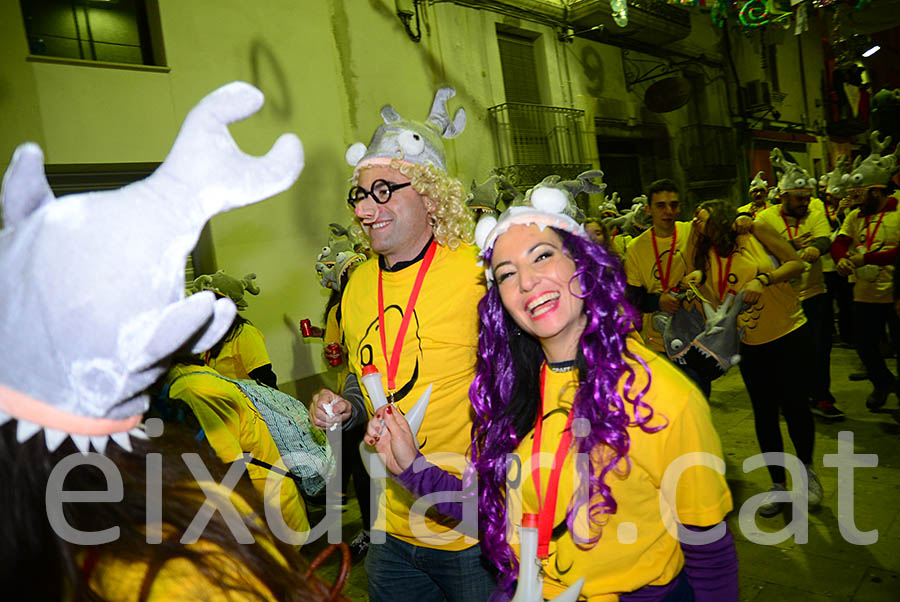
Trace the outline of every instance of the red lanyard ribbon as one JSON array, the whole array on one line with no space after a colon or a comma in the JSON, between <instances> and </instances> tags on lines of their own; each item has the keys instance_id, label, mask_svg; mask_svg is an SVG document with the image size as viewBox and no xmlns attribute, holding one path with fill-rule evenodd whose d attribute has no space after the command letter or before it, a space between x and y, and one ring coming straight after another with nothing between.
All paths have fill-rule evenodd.
<instances>
[{"instance_id":1,"label":"red lanyard ribbon","mask_svg":"<svg viewBox=\"0 0 900 602\"><path fill-rule=\"evenodd\" d=\"M653 248L655 256L655 260L662 288L662 292L668 292L669 288L669 278L671 274L672 259L674 255L677 237L677 224L673 232L669 255L667 261L667 267L665 272L663 272L655 233L655 229L651 231Z\"/></svg>"},{"instance_id":2,"label":"red lanyard ribbon","mask_svg":"<svg viewBox=\"0 0 900 602\"><path fill-rule=\"evenodd\" d=\"M865 245L866 251L870 251L873 244L879 228L885 215L886 211L882 211L879 216L874 229L870 234L870 216L867 215L865 219L866 227L866 234Z\"/></svg>"},{"instance_id":3,"label":"red lanyard ribbon","mask_svg":"<svg viewBox=\"0 0 900 602\"><path fill-rule=\"evenodd\" d=\"M728 286L728 278L730 274L732 262L734 256L734 252L728 256L724 270L722 264L720 256L716 253L715 255L718 269L718 280L717 278L719 301L724 301L725 294Z\"/></svg>"},{"instance_id":4,"label":"red lanyard ribbon","mask_svg":"<svg viewBox=\"0 0 900 602\"><path fill-rule=\"evenodd\" d=\"M796 220L795 226L793 234L791 232L791 227L788 222L786 217L782 212L781 216L785 225L787 233L789 240L793 240L799 233L800 221Z\"/></svg>"},{"instance_id":5,"label":"red lanyard ribbon","mask_svg":"<svg viewBox=\"0 0 900 602\"><path fill-rule=\"evenodd\" d=\"M399 364L401 350L414 308L426 274L433 260L436 249L436 242L432 241L420 266L395 340L391 355L390 361L388 361L386 341L384 306L383 281L381 268L378 274L378 315L381 344L386 366L389 392L393 392L396 388L395 379Z\"/></svg>"},{"instance_id":6,"label":"red lanyard ribbon","mask_svg":"<svg viewBox=\"0 0 900 602\"><path fill-rule=\"evenodd\" d=\"M559 482L563 464L572 440L572 432L571 428L574 416L574 408L569 411L565 427L555 454L550 476L547 485L547 493L546 504L541 500L540 457L543 409L545 396L545 380L547 368L545 364L542 368L540 379L541 402L538 412L534 432L533 446L531 459L532 467L532 475L538 499L539 513L537 558L547 558L549 554L549 543L553 532L559 486Z\"/></svg>"}]
</instances>

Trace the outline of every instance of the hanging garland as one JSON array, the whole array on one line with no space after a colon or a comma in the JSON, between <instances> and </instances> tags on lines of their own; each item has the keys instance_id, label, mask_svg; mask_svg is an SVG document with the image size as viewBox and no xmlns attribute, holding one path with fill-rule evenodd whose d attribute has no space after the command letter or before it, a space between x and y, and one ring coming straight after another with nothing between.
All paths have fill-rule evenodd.
<instances>
[{"instance_id":1,"label":"hanging garland","mask_svg":"<svg viewBox=\"0 0 900 602\"><path fill-rule=\"evenodd\" d=\"M750 30L770 25L778 24L785 28L790 28L792 20L795 25L795 35L807 30L808 10L809 5L816 9L824 9L838 5L844 5L855 10L865 10L870 4L872 0L810 0L792 4L791 0L665 0L669 4L673 4L685 7L697 7L702 12L708 12L715 26L722 27L727 23L728 19L736 17L744 29ZM613 14L618 23L616 7L622 5L627 6L624 0L610 0L613 7ZM625 17L627 24L627 13Z\"/></svg>"},{"instance_id":2,"label":"hanging garland","mask_svg":"<svg viewBox=\"0 0 900 602\"><path fill-rule=\"evenodd\" d=\"M771 16L765 3L760 0L750 0L741 7L739 14L739 20L744 27L760 27L770 22Z\"/></svg>"},{"instance_id":3,"label":"hanging garland","mask_svg":"<svg viewBox=\"0 0 900 602\"><path fill-rule=\"evenodd\" d=\"M625 27L628 25L627 2L626 0L610 0L612 15L615 22L619 27Z\"/></svg>"}]
</instances>

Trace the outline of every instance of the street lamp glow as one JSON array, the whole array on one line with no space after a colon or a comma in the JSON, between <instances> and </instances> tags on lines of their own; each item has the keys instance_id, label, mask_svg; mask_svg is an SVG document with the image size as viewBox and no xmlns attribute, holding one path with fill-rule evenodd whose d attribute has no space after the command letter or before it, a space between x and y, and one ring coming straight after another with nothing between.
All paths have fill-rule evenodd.
<instances>
[{"instance_id":1,"label":"street lamp glow","mask_svg":"<svg viewBox=\"0 0 900 602\"><path fill-rule=\"evenodd\" d=\"M880 46L878 45L874 45L863 53L862 56L863 58L867 58L873 55L879 51L880 50Z\"/></svg>"}]
</instances>

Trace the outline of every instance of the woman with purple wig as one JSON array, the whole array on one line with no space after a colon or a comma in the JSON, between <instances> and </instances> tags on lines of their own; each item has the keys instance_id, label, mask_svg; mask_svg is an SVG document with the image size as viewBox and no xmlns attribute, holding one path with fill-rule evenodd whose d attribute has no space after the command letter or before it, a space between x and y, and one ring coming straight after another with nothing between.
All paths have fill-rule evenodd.
<instances>
[{"instance_id":1,"label":"woman with purple wig","mask_svg":"<svg viewBox=\"0 0 900 602\"><path fill-rule=\"evenodd\" d=\"M379 410L368 426L366 442L376 447L394 477L416 496L441 491L476 491L483 553L498 571L498 589L492 599L507 600L516 588L519 547L516 532L523 513L538 515L538 557L542 565L544 597L551 599L584 576L582 596L591 601L737 601L737 559L724 517L732 507L718 438L712 426L708 405L699 390L673 366L629 336L638 313L624 300L625 278L618 257L590 241L578 221L569 183L545 182L531 191L523 205L510 207L498 220L483 218L476 231L490 288L478 306L481 321L476 378L469 392L475 413L469 467L462 481L427 461L398 411L390 405ZM437 511L461 519L463 502L436 503Z\"/></svg>"}]
</instances>

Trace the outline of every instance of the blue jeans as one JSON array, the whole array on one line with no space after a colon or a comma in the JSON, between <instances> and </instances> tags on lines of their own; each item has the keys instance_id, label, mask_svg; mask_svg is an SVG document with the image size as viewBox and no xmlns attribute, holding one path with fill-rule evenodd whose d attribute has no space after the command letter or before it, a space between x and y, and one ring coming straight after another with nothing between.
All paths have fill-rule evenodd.
<instances>
[{"instance_id":1,"label":"blue jeans","mask_svg":"<svg viewBox=\"0 0 900 602\"><path fill-rule=\"evenodd\" d=\"M488 599L495 587L494 579L487 569L487 562L482 556L479 544L461 551L448 551L413 545L387 534L385 544L371 544L366 557L366 566L370 602L482 602Z\"/></svg>"}]
</instances>

